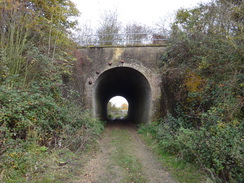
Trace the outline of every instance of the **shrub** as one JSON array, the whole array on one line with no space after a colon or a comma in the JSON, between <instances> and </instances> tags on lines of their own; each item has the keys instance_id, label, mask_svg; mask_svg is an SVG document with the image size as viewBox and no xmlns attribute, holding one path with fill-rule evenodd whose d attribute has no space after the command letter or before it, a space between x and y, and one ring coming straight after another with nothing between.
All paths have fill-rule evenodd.
<instances>
[{"instance_id":1,"label":"shrub","mask_svg":"<svg viewBox=\"0 0 244 183\"><path fill-rule=\"evenodd\" d=\"M1 85L0 90L0 163L0 172L1 176L0 180L15 179L20 181L20 177L37 172L41 172L45 171L44 165L42 163L42 158L48 155L46 153L52 153L53 148L62 148L71 150L73 153L77 153L83 150L98 137L103 130L104 124L97 119L91 117L88 112L81 110L81 107L61 97L61 92L58 87L54 87L52 83L44 82L46 83L38 86L36 85L26 90L8 86L10 85Z\"/></svg>"},{"instance_id":2,"label":"shrub","mask_svg":"<svg viewBox=\"0 0 244 183\"><path fill-rule=\"evenodd\" d=\"M211 174L213 179L225 182L243 182L243 173L244 161L243 152L244 146L243 133L243 122L233 123L223 125L218 123L213 125L203 126L198 129L191 129L183 127L184 122L182 119L178 119L169 115L162 120L143 126L139 129L139 133L147 133L151 134L152 138L156 139L160 147L162 152L174 154L185 161L197 164Z\"/></svg>"}]
</instances>

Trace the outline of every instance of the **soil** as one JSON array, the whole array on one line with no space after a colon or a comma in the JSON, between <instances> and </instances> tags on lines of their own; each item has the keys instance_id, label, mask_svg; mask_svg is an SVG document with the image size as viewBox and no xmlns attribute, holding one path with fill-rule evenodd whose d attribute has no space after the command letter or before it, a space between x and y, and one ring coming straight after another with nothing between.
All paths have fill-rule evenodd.
<instances>
[{"instance_id":1,"label":"soil","mask_svg":"<svg viewBox=\"0 0 244 183\"><path fill-rule=\"evenodd\" d=\"M132 156L136 157L141 165L140 176L143 176L144 181L134 181L136 182L161 183L173 183L177 182L170 175L162 166L162 164L158 161L156 157L151 150L141 139L137 132L135 125L128 123L117 121L112 123L107 126L99 142L99 149L93 157L86 164L84 169L84 173L77 182L82 183L113 183L128 182L132 183L133 181L129 181L124 178L127 170L114 162L111 163L111 156L115 153L117 153L117 148L115 144L111 143L114 137L114 132L120 130L125 130L129 137L129 142L124 144L126 145L122 147ZM119 140L123 141L123 138L119 137Z\"/></svg>"}]
</instances>

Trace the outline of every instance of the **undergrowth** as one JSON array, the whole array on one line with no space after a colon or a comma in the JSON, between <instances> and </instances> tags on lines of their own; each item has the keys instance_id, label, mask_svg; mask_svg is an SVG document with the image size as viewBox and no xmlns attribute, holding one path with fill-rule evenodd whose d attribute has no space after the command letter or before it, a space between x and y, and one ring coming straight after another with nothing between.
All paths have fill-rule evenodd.
<instances>
[{"instance_id":1,"label":"undergrowth","mask_svg":"<svg viewBox=\"0 0 244 183\"><path fill-rule=\"evenodd\" d=\"M160 107L163 111L161 117L158 121L143 127L141 130L150 133L157 142L162 152L172 154L186 162L195 163L209 174L213 181L219 182L234 183L244 182L244 153L244 138L243 134L244 126L244 83L243 62L244 58L243 15L244 3L240 1L213 0L211 3L201 4L191 9L182 9L178 10L173 24L169 41L169 45L166 52L162 58L161 66L163 84L162 85L162 103L165 106ZM222 17L220 20L216 17Z\"/></svg>"},{"instance_id":2,"label":"undergrowth","mask_svg":"<svg viewBox=\"0 0 244 183\"><path fill-rule=\"evenodd\" d=\"M227 182L242 182L243 180L243 139L243 127L230 125L226 125L225 127L218 126L202 127L198 129L188 128L184 128L184 121L178 117L178 119L169 115L165 118L153 123L141 126L138 132L143 134L152 138L159 154L164 157L163 159L169 162L170 167L174 167L173 170L181 168L184 172L188 165L202 169L214 182L222 182L221 178L228 176L229 181L225 180ZM187 175L184 177L176 170L176 175L183 181L192 182ZM173 161L169 160L169 158L173 157Z\"/></svg>"},{"instance_id":3,"label":"undergrowth","mask_svg":"<svg viewBox=\"0 0 244 183\"><path fill-rule=\"evenodd\" d=\"M53 166L59 167L68 162L63 162L62 157L58 155L60 151L65 151L64 155L68 153L76 155L87 148L99 135L103 130L104 126L103 122L91 117L88 112L81 109L81 107L62 97L61 91L59 87L53 87L51 83L48 85L41 83L35 84L30 88L26 89L14 87L11 87L6 83L0 87L0 160L0 181L3 182L35 182L35 178L43 174L48 170L50 171L48 167ZM48 178L51 180L56 177L50 177Z\"/></svg>"},{"instance_id":4,"label":"undergrowth","mask_svg":"<svg viewBox=\"0 0 244 183\"><path fill-rule=\"evenodd\" d=\"M0 2L0 98L0 182L59 182L60 177L65 183L66 181L59 172L76 159L79 153L83 152L99 135L104 128L102 122L91 117L88 112L83 109L81 91L75 87L74 64L77 59L73 56L76 49L76 45L70 38L71 30L76 30L77 22L73 19L80 14L71 1L35 1L10 0Z\"/></svg>"}]
</instances>

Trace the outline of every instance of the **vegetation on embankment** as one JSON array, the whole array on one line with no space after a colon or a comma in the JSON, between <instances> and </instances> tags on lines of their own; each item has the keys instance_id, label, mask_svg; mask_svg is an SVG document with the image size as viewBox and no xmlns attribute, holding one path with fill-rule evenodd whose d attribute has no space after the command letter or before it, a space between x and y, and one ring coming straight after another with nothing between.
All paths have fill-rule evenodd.
<instances>
[{"instance_id":1,"label":"vegetation on embankment","mask_svg":"<svg viewBox=\"0 0 244 183\"><path fill-rule=\"evenodd\" d=\"M72 21L72 17L77 16L78 12L71 1L67 0L62 1L34 0L23 1L10 0L6 1L0 1L0 114L0 182L41 182L39 181L51 182L55 179L58 180L61 175L57 174L62 166L72 160L76 155L86 148L88 144L93 142L103 130L103 124L96 119L91 118L87 112L82 109L82 105L78 102L83 98L74 89L71 82L66 82L72 79L73 61L75 61L73 54L76 44L69 39L70 32L68 30L75 28L76 21Z\"/></svg>"},{"instance_id":2,"label":"vegetation on embankment","mask_svg":"<svg viewBox=\"0 0 244 183\"><path fill-rule=\"evenodd\" d=\"M172 26L172 33L170 36L170 44L166 53L162 61L163 82L164 86L162 87L166 92L163 100L167 99L167 94L171 95L171 109L168 108L168 114L158 121L145 126L141 130L149 133L157 142L161 148L162 152L173 154L187 162L192 162L197 164L207 172L215 182L243 182L244 172L244 159L243 155L244 143L243 129L244 131L243 110L244 98L243 93L244 85L243 81L244 77L243 71L244 49L243 20L244 5L242 1L234 1L216 0L216 1L187 10L179 10Z\"/></svg>"},{"instance_id":3,"label":"vegetation on embankment","mask_svg":"<svg viewBox=\"0 0 244 183\"><path fill-rule=\"evenodd\" d=\"M196 183L200 183L213 182L206 172L205 172L198 166L193 162L188 162L183 159L177 154L164 150L165 148L159 143L159 139L156 137L157 131L161 129L161 127L157 125L156 126L157 122L153 122L153 123L145 125L141 125L138 130L138 133L142 136L140 136L157 158L158 160L166 171L169 172L172 177L179 182ZM165 139L165 143L169 140Z\"/></svg>"},{"instance_id":4,"label":"vegetation on embankment","mask_svg":"<svg viewBox=\"0 0 244 183\"><path fill-rule=\"evenodd\" d=\"M55 181L65 182L70 176L74 176L78 174L76 170L82 167L82 163L81 154L88 149L90 144L93 144L103 130L104 124L100 121L90 116L87 111L82 111L81 107L70 101L61 97L61 89L52 87L52 83L44 83L44 81L25 89L17 87L9 87L7 82L0 87L0 101L1 105L0 112L0 172L0 182L51 182ZM64 165L68 164L69 170ZM75 162L79 167L74 166Z\"/></svg>"}]
</instances>

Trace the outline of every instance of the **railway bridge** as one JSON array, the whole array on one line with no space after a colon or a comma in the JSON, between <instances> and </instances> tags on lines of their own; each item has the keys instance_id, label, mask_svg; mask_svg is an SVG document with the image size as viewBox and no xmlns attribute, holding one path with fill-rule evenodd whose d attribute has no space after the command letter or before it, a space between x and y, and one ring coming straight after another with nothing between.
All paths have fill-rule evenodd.
<instances>
[{"instance_id":1,"label":"railway bridge","mask_svg":"<svg viewBox=\"0 0 244 183\"><path fill-rule=\"evenodd\" d=\"M82 79L83 83L82 90L85 106L90 110L94 117L98 117L102 120L107 120L107 105L110 99L115 96L122 96L127 100L129 105L128 114L128 120L129 120L135 123L147 123L153 121L158 115L160 109L161 93L162 95L161 86L162 78L160 73L160 69L159 65L166 50L166 45L147 45L145 46L101 46L83 47L78 50L78 61L75 67L76 69L76 75L82 74Z\"/></svg>"}]
</instances>

